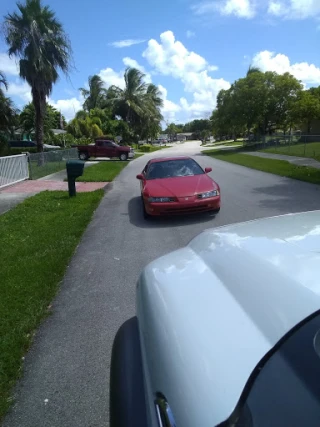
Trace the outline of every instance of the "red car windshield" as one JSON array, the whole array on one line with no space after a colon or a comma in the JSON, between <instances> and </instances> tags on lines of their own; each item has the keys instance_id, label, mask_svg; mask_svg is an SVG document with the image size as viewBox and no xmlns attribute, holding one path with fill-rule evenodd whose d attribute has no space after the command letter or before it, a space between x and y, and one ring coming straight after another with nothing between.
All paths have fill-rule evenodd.
<instances>
[{"instance_id":1,"label":"red car windshield","mask_svg":"<svg viewBox=\"0 0 320 427\"><path fill-rule=\"evenodd\" d=\"M203 169L192 159L177 159L175 160L171 160L151 163L148 168L146 176L147 180L168 178L179 177L192 176L197 175L204 174Z\"/></svg>"}]
</instances>

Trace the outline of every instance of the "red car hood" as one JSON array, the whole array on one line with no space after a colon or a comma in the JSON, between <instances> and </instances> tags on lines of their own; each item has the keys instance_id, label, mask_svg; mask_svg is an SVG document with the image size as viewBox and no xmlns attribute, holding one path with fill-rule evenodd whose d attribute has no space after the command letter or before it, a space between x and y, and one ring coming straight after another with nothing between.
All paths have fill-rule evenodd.
<instances>
[{"instance_id":1,"label":"red car hood","mask_svg":"<svg viewBox=\"0 0 320 427\"><path fill-rule=\"evenodd\" d=\"M200 175L179 177L148 180L145 188L145 192L150 196L155 197L189 197L201 193L208 191L214 190L219 188L217 184L206 174L202 174Z\"/></svg>"}]
</instances>

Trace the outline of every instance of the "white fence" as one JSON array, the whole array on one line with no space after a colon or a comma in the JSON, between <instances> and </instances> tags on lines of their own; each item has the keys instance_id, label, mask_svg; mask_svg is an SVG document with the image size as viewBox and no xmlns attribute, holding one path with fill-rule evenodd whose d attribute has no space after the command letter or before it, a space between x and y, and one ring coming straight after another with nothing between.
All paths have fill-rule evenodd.
<instances>
[{"instance_id":1,"label":"white fence","mask_svg":"<svg viewBox=\"0 0 320 427\"><path fill-rule=\"evenodd\" d=\"M29 174L28 159L26 153L21 155L17 155L4 157L0 157L0 189L9 185L25 180L29 178Z\"/></svg>"}]
</instances>

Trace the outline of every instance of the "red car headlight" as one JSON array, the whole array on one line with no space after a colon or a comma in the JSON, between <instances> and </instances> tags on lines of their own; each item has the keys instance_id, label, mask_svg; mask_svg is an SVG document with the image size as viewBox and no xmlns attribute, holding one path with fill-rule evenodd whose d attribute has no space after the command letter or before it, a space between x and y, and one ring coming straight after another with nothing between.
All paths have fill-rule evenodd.
<instances>
[{"instance_id":1,"label":"red car headlight","mask_svg":"<svg viewBox=\"0 0 320 427\"><path fill-rule=\"evenodd\" d=\"M219 190L213 190L211 191L210 191L200 194L197 196L199 199L203 199L219 196L220 194Z\"/></svg>"}]
</instances>

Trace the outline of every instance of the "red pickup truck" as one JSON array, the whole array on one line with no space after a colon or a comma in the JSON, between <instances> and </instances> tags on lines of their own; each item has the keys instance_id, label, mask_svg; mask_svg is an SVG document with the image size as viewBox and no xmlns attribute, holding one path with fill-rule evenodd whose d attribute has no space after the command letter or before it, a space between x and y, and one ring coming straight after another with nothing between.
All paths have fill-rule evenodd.
<instances>
[{"instance_id":1,"label":"red pickup truck","mask_svg":"<svg viewBox=\"0 0 320 427\"><path fill-rule=\"evenodd\" d=\"M99 138L100 139L96 139L94 144L86 145L81 145L77 146L78 149L79 159L83 160L87 160L91 157L99 157L118 158L123 161L127 160L129 158L133 158L135 154L133 149L129 147L125 146L120 146L113 141Z\"/></svg>"}]
</instances>

